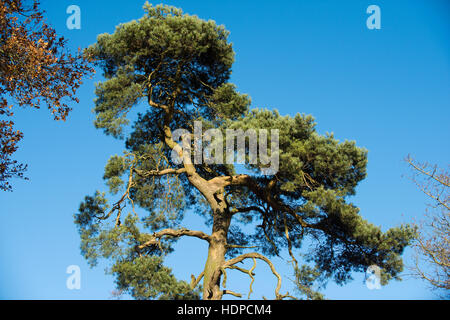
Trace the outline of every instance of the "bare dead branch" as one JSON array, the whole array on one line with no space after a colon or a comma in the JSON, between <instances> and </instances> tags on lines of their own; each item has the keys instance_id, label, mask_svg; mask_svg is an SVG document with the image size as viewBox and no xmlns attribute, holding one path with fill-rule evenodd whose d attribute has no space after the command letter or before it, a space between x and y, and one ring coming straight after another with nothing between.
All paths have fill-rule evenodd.
<instances>
[{"instance_id":1,"label":"bare dead branch","mask_svg":"<svg viewBox=\"0 0 450 320\"><path fill-rule=\"evenodd\" d=\"M450 187L450 180L448 176L449 175L444 174L444 173L440 175L436 175L436 171L437 167L433 165L433 171L431 172L426 170L426 168L430 166L430 165L426 163L424 164L420 164L416 163L412 157L408 156L406 160L414 169L423 174L435 180L439 183L447 187Z\"/></svg>"},{"instance_id":2,"label":"bare dead branch","mask_svg":"<svg viewBox=\"0 0 450 320\"><path fill-rule=\"evenodd\" d=\"M228 290L224 290L223 289L222 294L227 294L232 295L239 298L242 298L242 294L233 292L234 291Z\"/></svg>"},{"instance_id":3,"label":"bare dead branch","mask_svg":"<svg viewBox=\"0 0 450 320\"><path fill-rule=\"evenodd\" d=\"M235 258L229 260L224 263L223 268L229 268L234 265L245 260L246 259L259 259L265 262L266 262L277 279L277 285L275 291L276 300L277 299L281 299L282 295L279 294L279 290L281 289L281 283L282 279L280 275L276 270L272 262L266 257L258 253L253 252L255 253L249 253L243 254Z\"/></svg>"},{"instance_id":4,"label":"bare dead branch","mask_svg":"<svg viewBox=\"0 0 450 320\"><path fill-rule=\"evenodd\" d=\"M149 246L156 245L160 243L161 238L166 236L171 237L176 237L187 236L194 237L210 242L211 239L209 235L201 231L190 230L183 228L178 230L172 229L165 229L155 233L144 243L136 247L139 251Z\"/></svg>"}]
</instances>

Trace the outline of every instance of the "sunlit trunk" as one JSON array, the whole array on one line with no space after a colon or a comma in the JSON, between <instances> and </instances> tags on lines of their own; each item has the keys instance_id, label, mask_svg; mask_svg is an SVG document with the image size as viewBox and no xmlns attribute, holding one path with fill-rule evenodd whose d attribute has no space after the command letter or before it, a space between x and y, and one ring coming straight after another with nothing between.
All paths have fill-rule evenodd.
<instances>
[{"instance_id":1,"label":"sunlit trunk","mask_svg":"<svg viewBox=\"0 0 450 320\"><path fill-rule=\"evenodd\" d=\"M220 286L221 272L220 268L225 263L225 256L227 249L227 235L231 220L231 216L226 212L225 208L217 208L214 212L213 233L212 233L208 251L208 257L205 265L203 287L203 300L220 300L223 294Z\"/></svg>"}]
</instances>

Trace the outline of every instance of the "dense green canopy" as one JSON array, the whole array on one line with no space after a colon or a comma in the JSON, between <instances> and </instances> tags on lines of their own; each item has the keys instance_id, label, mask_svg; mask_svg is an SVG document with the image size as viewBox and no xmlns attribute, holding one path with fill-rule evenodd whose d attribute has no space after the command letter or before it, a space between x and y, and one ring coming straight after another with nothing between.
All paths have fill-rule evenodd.
<instances>
[{"instance_id":1,"label":"dense green canopy","mask_svg":"<svg viewBox=\"0 0 450 320\"><path fill-rule=\"evenodd\" d=\"M110 259L118 288L128 292L138 299L156 298L165 299L220 299L223 294L235 294L224 289L220 280L226 276L226 269L239 269L235 264L246 259L262 260L275 270L268 257L288 253L292 259L300 292L308 298L321 298L311 287L314 282L324 283L330 278L340 284L349 280L353 271L364 271L369 265L378 265L382 271L382 284L399 275L403 268L401 254L414 235L414 230L408 226L393 228L385 232L362 218L357 207L348 201L348 197L355 194L356 185L366 176L367 151L356 146L354 142L339 142L332 135L322 136L316 132L314 119L309 115L282 116L276 111L250 108L250 99L229 82L234 55L227 31L213 21L205 21L171 7L145 4L145 17L118 26L113 34L100 34L96 43L87 50L98 62L104 73L105 80L97 85L95 105L96 127L115 137L126 138L126 151L123 156L113 155L106 165L104 177L112 195L119 193L119 200L109 207L104 192L86 197L75 217L81 235L83 255L94 265L99 257ZM180 146L172 139L174 130L185 129L193 133L195 120L201 122L203 130L215 128L225 136L228 129L279 130L279 167L276 174L267 175L261 163L248 163L244 166L224 163L189 163L184 157L181 163L174 161L171 153ZM172 251L172 245L183 236L195 237L209 242L205 269L198 278L193 277L191 284L175 279L170 269L163 265L164 256ZM211 234L182 228L184 214L199 213L212 228ZM127 114L133 107L143 111L134 120L129 134L124 129L130 118ZM278 285L275 291L275 298L288 297L280 294ZM203 291L195 288L203 277Z\"/></svg>"}]
</instances>

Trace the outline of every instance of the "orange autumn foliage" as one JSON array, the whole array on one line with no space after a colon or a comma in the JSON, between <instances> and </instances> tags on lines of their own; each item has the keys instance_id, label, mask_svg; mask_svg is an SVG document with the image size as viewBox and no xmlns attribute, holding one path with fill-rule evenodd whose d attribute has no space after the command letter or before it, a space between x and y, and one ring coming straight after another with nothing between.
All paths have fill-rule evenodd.
<instances>
[{"instance_id":1,"label":"orange autumn foliage","mask_svg":"<svg viewBox=\"0 0 450 320\"><path fill-rule=\"evenodd\" d=\"M71 109L67 103L79 101L75 96L76 91L82 83L83 77L94 72L90 64L90 59L82 54L73 55L68 52L65 47L67 41L62 37L58 37L54 29L45 22L43 12L39 7L40 3L36 0L25 1L21 0L0 0L0 164L0 190L11 190L9 179L13 177L22 178L27 166L11 159L12 154L18 149L17 144L23 136L21 132L14 129L12 106L38 108L42 105L46 105L56 120L65 120Z\"/></svg>"}]
</instances>

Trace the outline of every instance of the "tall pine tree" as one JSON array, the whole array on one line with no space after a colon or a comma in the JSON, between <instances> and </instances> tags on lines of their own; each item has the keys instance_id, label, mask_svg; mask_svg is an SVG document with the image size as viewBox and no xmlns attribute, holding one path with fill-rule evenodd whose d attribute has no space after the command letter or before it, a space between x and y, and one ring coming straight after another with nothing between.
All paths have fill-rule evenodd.
<instances>
[{"instance_id":1,"label":"tall pine tree","mask_svg":"<svg viewBox=\"0 0 450 320\"><path fill-rule=\"evenodd\" d=\"M367 152L348 141L340 143L332 135L322 136L316 133L314 119L308 115L282 116L276 111L250 109L250 97L239 93L229 80L234 57L232 46L227 40L228 32L213 21L205 21L168 6L152 6L147 3L144 7L146 14L139 20L119 25L113 34L98 35L97 43L88 48L88 54L94 56L104 73L105 80L97 85L95 102L96 126L109 135L127 140L125 156L112 156L105 167L104 178L112 194L118 194L118 200L109 206L104 193L97 192L83 201L75 218L80 231L82 252L93 266L99 257L108 259L113 263L109 271L115 275L118 289L129 293L137 299L220 299L226 294L241 295L225 288L227 270L234 269L248 274L253 279L253 268L246 270L237 264L249 260L268 264L276 279L275 299L286 298L289 294L280 292L282 278L269 258L288 253L296 273L300 291L308 298L321 298L311 287L313 282L331 279L341 284L349 280L353 271L363 271L372 264L381 267L381 284L398 277L403 267L401 254L414 235L414 230L407 226L390 229L385 233L362 218L357 207L346 200L355 193L355 187L366 175ZM192 161L191 153L185 152L174 136L176 128L193 133L196 121L204 129L215 129L225 137L228 129L279 130L279 167L277 172L268 173L263 163L247 161L245 166L207 161ZM184 237L195 237L208 243L204 269L189 283L177 280L163 263L165 255L172 252L174 242ZM181 226L185 214L200 213L211 228L211 233L186 229ZM131 110L142 107L146 110L138 115L129 134L125 130ZM194 146L185 144L186 150L195 150ZM126 205L130 209L127 215L123 214ZM262 135L257 134L260 147ZM272 140L266 148L272 150Z\"/></svg>"}]
</instances>

